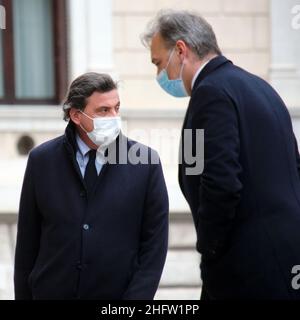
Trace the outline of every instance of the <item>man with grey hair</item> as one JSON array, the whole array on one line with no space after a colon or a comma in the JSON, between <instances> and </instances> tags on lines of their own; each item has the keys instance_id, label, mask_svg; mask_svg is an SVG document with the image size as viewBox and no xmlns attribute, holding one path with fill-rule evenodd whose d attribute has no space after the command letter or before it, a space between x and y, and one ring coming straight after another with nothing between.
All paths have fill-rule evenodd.
<instances>
[{"instance_id":1,"label":"man with grey hair","mask_svg":"<svg viewBox=\"0 0 300 320\"><path fill-rule=\"evenodd\" d=\"M162 170L161 163L120 161L116 158L114 162L104 161L109 149L123 152L125 147L126 152L132 148L158 158L157 152L125 137L121 131L121 120L119 115L120 101L116 84L109 75L91 72L82 75L72 82L64 105L64 118L69 121L64 134L35 148L30 154L24 179L19 210L14 279L16 299L88 299L105 300L152 299L157 289L167 253L168 231L168 197Z\"/></svg>"},{"instance_id":2,"label":"man with grey hair","mask_svg":"<svg viewBox=\"0 0 300 320\"><path fill-rule=\"evenodd\" d=\"M152 62L157 66L157 82L166 92L176 97L191 96L182 129L180 156L183 162L179 164L179 184L192 212L197 235L197 250L201 253L202 299L289 299L300 298L300 293L292 284L294 266L300 264L300 159L296 140L293 133L291 119L286 107L278 95L270 85L262 79L236 66L222 55L212 28L200 15L191 12L167 10L159 12L156 18L150 22L142 40L150 48ZM189 175L187 169L192 166L182 157L182 152L195 153L196 133L198 129L204 129L204 168L201 174ZM187 144L184 138L185 129L192 132L192 150L184 150Z\"/></svg>"}]
</instances>

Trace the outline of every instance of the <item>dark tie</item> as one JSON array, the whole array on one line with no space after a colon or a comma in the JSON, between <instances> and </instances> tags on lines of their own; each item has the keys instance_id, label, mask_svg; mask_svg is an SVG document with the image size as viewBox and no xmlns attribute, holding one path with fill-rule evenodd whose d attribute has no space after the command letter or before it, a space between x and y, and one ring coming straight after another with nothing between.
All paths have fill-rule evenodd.
<instances>
[{"instance_id":1,"label":"dark tie","mask_svg":"<svg viewBox=\"0 0 300 320\"><path fill-rule=\"evenodd\" d=\"M97 171L95 166L96 150L90 150L89 153L89 160L86 167L84 178L88 192L88 194L91 194L95 185L97 177Z\"/></svg>"}]
</instances>

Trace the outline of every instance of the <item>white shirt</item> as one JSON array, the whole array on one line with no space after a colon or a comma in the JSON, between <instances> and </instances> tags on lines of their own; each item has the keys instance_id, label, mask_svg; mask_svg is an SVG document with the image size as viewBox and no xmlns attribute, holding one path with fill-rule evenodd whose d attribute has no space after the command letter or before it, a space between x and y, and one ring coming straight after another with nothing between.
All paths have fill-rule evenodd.
<instances>
[{"instance_id":1,"label":"white shirt","mask_svg":"<svg viewBox=\"0 0 300 320\"><path fill-rule=\"evenodd\" d=\"M78 163L82 176L83 178L85 173L85 172L87 164L89 160L89 156L88 152L92 149L90 147L86 145L84 141L80 138L78 134L76 134L76 140L78 147L78 149L76 153L76 159ZM99 162L96 154L95 165L97 172L98 176L102 168L103 164Z\"/></svg>"},{"instance_id":2,"label":"white shirt","mask_svg":"<svg viewBox=\"0 0 300 320\"><path fill-rule=\"evenodd\" d=\"M191 89L193 89L195 82L200 73L203 69L209 62L211 60L206 61L203 65L201 65L195 74L192 80Z\"/></svg>"}]
</instances>

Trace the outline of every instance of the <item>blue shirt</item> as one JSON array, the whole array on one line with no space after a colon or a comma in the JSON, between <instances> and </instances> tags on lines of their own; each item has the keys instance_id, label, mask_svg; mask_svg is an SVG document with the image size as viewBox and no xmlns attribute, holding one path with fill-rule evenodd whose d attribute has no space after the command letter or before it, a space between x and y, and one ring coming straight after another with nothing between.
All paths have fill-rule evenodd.
<instances>
[{"instance_id":1,"label":"blue shirt","mask_svg":"<svg viewBox=\"0 0 300 320\"><path fill-rule=\"evenodd\" d=\"M83 178L85 173L85 172L87 164L89 160L89 156L88 152L92 149L88 146L87 146L79 136L80 135L76 134L76 140L78 147L78 149L76 153L76 159L78 163L82 176ZM95 165L97 172L98 176L103 166L97 159L97 156L95 160Z\"/></svg>"}]
</instances>

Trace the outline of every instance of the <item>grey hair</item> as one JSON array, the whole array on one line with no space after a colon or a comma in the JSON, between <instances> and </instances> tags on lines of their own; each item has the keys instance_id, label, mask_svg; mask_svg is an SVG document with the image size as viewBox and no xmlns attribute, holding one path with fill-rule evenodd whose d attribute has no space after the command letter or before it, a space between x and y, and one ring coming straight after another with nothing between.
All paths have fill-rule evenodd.
<instances>
[{"instance_id":1,"label":"grey hair","mask_svg":"<svg viewBox=\"0 0 300 320\"><path fill-rule=\"evenodd\" d=\"M144 45L149 48L153 37L158 32L165 42L166 49L174 48L178 40L183 40L192 51L201 59L210 53L221 54L221 51L218 46L215 34L210 24L202 17L198 14L186 11L164 10L159 11L156 17L148 23L147 28L145 33L141 35L141 40Z\"/></svg>"},{"instance_id":2,"label":"grey hair","mask_svg":"<svg viewBox=\"0 0 300 320\"><path fill-rule=\"evenodd\" d=\"M118 83L113 80L110 75L106 74L92 72L88 72L80 76L74 80L71 84L63 105L64 119L66 121L70 119L70 109L75 108L82 111L85 109L87 102L87 98L91 96L95 92L105 93L118 88Z\"/></svg>"}]
</instances>

